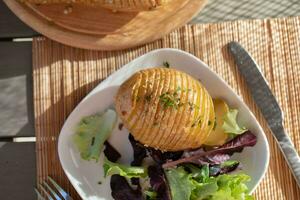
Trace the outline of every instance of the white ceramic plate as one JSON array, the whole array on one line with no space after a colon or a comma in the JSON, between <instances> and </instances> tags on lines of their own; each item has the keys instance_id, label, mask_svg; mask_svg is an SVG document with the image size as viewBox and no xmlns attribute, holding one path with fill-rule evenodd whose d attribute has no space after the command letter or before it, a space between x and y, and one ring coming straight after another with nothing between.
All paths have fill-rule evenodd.
<instances>
[{"instance_id":1,"label":"white ceramic plate","mask_svg":"<svg viewBox=\"0 0 300 200\"><path fill-rule=\"evenodd\" d=\"M243 152L235 154L234 158L242 163L243 171L251 176L252 180L248 185L252 193L262 179L267 169L269 161L269 149L267 140L262 129L254 116L239 96L237 96L229 86L203 62L191 54L175 49L160 49L148 53L132 61L114 73L101 83L89 94L83 99L70 115L66 121L61 131L58 144L58 151L61 164L67 176L81 197L86 200L107 200L111 199L110 178L104 179L102 166L103 158L103 153L98 163L85 161L81 159L79 154L72 141L72 137L76 125L82 117L103 111L109 107L113 106L113 98L120 84L138 70L155 66L162 66L163 61L168 61L172 67L185 72L200 80L212 96L224 99L231 107L239 109L239 123L251 130L257 136L258 140L257 144L251 148L245 148ZM110 142L122 155L120 162L125 163L130 163L133 152L128 140L128 132L125 128L121 131L116 127L109 140ZM100 180L102 184L97 184Z\"/></svg>"}]
</instances>

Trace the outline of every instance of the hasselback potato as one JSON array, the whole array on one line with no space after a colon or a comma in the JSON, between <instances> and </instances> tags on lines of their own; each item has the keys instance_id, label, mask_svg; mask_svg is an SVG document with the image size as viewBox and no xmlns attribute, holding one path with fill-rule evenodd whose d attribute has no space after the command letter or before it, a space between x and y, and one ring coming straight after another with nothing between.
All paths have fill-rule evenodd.
<instances>
[{"instance_id":1,"label":"hasselback potato","mask_svg":"<svg viewBox=\"0 0 300 200\"><path fill-rule=\"evenodd\" d=\"M165 151L173 151L196 148L203 144L211 131L213 127L215 117L212 99L209 94L199 81L183 72L168 68L160 67L142 70L136 73L121 85L115 98L115 107L126 128L131 132L135 139L145 145Z\"/></svg>"}]
</instances>

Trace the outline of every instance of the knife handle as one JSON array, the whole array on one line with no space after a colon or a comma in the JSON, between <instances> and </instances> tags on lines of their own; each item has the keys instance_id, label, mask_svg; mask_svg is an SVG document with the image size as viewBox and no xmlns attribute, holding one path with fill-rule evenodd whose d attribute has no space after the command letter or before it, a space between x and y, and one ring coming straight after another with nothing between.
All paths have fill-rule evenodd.
<instances>
[{"instance_id":1,"label":"knife handle","mask_svg":"<svg viewBox=\"0 0 300 200\"><path fill-rule=\"evenodd\" d=\"M277 133L277 131L273 131L274 133L276 132L276 138L282 152L288 164L297 183L299 188L300 188L300 159L298 154L293 144L293 143L288 135L285 131L283 127L281 126Z\"/></svg>"}]
</instances>

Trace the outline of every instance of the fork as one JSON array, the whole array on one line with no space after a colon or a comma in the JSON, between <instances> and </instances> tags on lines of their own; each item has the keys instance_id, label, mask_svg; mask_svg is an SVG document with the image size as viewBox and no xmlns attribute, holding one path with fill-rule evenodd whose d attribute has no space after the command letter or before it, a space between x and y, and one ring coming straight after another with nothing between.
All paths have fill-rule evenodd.
<instances>
[{"instance_id":1,"label":"fork","mask_svg":"<svg viewBox=\"0 0 300 200\"><path fill-rule=\"evenodd\" d=\"M52 200L73 200L71 196L56 183L52 178L48 176L47 178L49 183L47 183L45 179L42 184L39 185L41 190L40 191L36 188L34 188L35 192L37 193L38 199L39 200L47 200L45 199ZM49 184L50 182L51 184L55 189L52 189ZM44 198L44 195L41 195L44 193L47 198ZM48 191L51 191L49 192L53 195L50 195ZM56 190L57 192L54 191Z\"/></svg>"}]
</instances>

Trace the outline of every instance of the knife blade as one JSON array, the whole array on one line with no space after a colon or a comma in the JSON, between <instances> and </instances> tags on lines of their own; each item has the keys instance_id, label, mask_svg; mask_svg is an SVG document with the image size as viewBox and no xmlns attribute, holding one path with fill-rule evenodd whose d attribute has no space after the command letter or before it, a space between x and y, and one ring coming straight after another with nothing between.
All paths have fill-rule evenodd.
<instances>
[{"instance_id":1,"label":"knife blade","mask_svg":"<svg viewBox=\"0 0 300 200\"><path fill-rule=\"evenodd\" d=\"M259 67L255 61L247 51L238 43L233 41L228 44L229 51L233 56L236 64L241 74L245 80L252 96L256 104L260 110L267 122L269 127L271 130L289 166L299 187L300 187L300 159L298 154L290 138L284 129L283 124L283 113L267 82L265 78L261 72Z\"/></svg>"}]
</instances>

